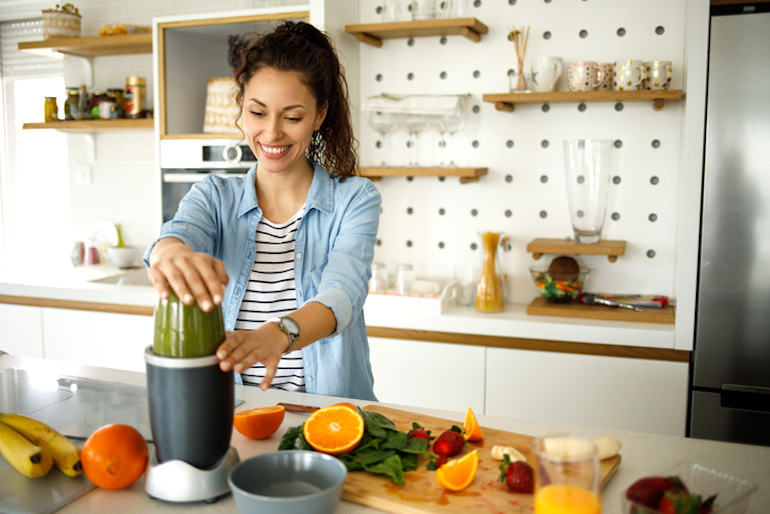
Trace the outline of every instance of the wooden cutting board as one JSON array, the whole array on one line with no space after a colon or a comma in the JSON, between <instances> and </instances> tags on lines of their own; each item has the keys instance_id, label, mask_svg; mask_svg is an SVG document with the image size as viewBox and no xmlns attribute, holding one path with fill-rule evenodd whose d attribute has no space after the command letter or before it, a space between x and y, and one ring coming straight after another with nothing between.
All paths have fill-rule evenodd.
<instances>
[{"instance_id":1,"label":"wooden cutting board","mask_svg":"<svg viewBox=\"0 0 770 514\"><path fill-rule=\"evenodd\" d=\"M527 456L530 466L534 464L530 449L531 436L482 427L484 436L482 441L468 443L462 455L475 449L479 450L479 466L473 483L463 491L451 492L435 482L435 471L427 471L425 458L419 458L417 470L405 473L405 486L398 486L387 478L360 471L350 472L344 485L342 498L350 501L393 513L457 512L464 510L475 513L533 513L533 495L515 493L509 490L507 484L498 481L500 462L491 458L491 448L496 445L512 446ZM416 422L437 436L444 430L454 425L462 426L463 423L389 408L377 405L367 405L363 410L381 413L393 421L399 430L408 431L412 429L412 422ZM617 469L621 459L619 455L601 462L602 488Z\"/></svg>"}]
</instances>

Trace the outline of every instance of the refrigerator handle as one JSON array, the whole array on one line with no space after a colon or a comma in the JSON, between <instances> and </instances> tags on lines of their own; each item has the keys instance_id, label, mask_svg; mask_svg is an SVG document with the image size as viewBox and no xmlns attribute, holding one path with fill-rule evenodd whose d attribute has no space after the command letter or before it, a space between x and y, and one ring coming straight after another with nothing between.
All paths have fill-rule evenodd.
<instances>
[{"instance_id":1,"label":"refrigerator handle","mask_svg":"<svg viewBox=\"0 0 770 514\"><path fill-rule=\"evenodd\" d=\"M766 387L729 384L723 384L721 392L721 406L727 408L770 413L770 388Z\"/></svg>"}]
</instances>

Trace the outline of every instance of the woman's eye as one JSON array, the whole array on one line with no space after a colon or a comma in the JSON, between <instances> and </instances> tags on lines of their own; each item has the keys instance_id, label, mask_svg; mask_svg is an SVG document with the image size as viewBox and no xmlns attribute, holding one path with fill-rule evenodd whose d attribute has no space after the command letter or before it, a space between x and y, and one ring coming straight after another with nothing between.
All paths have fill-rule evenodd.
<instances>
[{"instance_id":1,"label":"woman's eye","mask_svg":"<svg viewBox=\"0 0 770 514\"><path fill-rule=\"evenodd\" d=\"M302 121L302 118L300 117L287 117L288 120L295 123Z\"/></svg>"},{"instance_id":2,"label":"woman's eye","mask_svg":"<svg viewBox=\"0 0 770 514\"><path fill-rule=\"evenodd\" d=\"M255 111L251 111L251 114L256 117L259 117L265 115L261 112Z\"/></svg>"}]
</instances>

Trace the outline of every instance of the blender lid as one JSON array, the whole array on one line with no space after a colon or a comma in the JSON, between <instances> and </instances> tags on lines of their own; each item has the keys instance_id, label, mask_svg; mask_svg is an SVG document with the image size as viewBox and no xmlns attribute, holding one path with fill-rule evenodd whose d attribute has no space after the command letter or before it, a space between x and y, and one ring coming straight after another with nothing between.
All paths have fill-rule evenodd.
<instances>
[{"instance_id":1,"label":"blender lid","mask_svg":"<svg viewBox=\"0 0 770 514\"><path fill-rule=\"evenodd\" d=\"M219 363L219 359L215 355L199 357L188 357L184 358L176 357L163 357L155 355L153 350L153 346L151 345L145 349L145 359L146 363L157 367L182 369L187 368L197 368Z\"/></svg>"}]
</instances>

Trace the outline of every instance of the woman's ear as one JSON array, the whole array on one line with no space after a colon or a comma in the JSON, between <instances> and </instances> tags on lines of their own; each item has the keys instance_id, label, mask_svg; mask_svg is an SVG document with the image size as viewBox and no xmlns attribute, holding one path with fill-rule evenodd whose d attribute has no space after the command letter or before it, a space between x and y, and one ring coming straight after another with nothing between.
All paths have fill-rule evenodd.
<instances>
[{"instance_id":1,"label":"woman's ear","mask_svg":"<svg viewBox=\"0 0 770 514\"><path fill-rule=\"evenodd\" d=\"M314 131L319 130L323 123L327 114L328 110L328 102L326 102L319 110L315 121L313 129Z\"/></svg>"}]
</instances>

